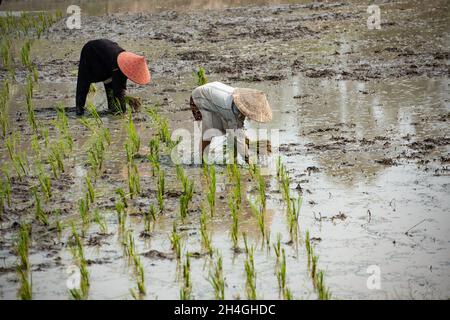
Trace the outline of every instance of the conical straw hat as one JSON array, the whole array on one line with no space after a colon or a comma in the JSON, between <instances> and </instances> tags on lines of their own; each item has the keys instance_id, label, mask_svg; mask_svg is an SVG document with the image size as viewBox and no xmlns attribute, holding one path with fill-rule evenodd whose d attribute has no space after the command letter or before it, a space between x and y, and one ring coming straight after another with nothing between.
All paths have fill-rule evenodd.
<instances>
[{"instance_id":1,"label":"conical straw hat","mask_svg":"<svg viewBox=\"0 0 450 320\"><path fill-rule=\"evenodd\" d=\"M118 55L117 62L120 69L128 79L138 84L144 85L149 83L151 78L145 58L146 57L140 56L130 52L124 51Z\"/></svg>"},{"instance_id":2,"label":"conical straw hat","mask_svg":"<svg viewBox=\"0 0 450 320\"><path fill-rule=\"evenodd\" d=\"M233 100L239 110L247 117L252 120L259 122L268 122L272 120L272 111L268 101L265 93L261 91L253 89L243 88L236 88L233 93Z\"/></svg>"}]
</instances>

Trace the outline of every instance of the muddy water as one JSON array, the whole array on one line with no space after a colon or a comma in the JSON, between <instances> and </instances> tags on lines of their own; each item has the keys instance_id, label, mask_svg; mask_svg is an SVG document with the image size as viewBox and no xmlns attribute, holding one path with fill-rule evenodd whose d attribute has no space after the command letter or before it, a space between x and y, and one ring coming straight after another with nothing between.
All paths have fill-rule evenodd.
<instances>
[{"instance_id":1,"label":"muddy water","mask_svg":"<svg viewBox=\"0 0 450 320\"><path fill-rule=\"evenodd\" d=\"M320 266L325 269L327 282L336 298L443 298L449 291L448 259L449 255L449 181L447 167L437 163L439 156L448 154L449 146L439 147L426 157L430 162L425 165L402 155L412 142L449 135L449 126L436 120L423 123L422 118L448 112L448 81L421 79L387 82L362 83L353 81L312 80L301 77L295 77L278 84L258 83L254 87L267 91L275 112L274 120L267 128L281 130L280 153L291 174L293 192L301 193L304 199L300 221L302 231L309 229L320 258ZM114 138L106 165L107 179L98 181L98 204L108 221L109 236L101 236L94 225L88 230L85 240L90 244L85 252L90 262L91 283L90 298L129 299L129 289L133 287L132 276L118 238L116 218L109 200L115 188L127 181L123 148L126 137L123 118L107 116L102 119L111 128ZM151 176L149 163L139 164L144 191L132 212L129 227L135 230L138 251L145 254L154 249L170 258L143 257L149 299L172 299L178 297L180 285L177 281L177 263L172 259L168 236L178 209L177 198L167 198L168 212L159 219L150 239L138 238L143 228L142 217L133 215L145 210L155 196L144 196L155 191L155 182ZM66 233L58 240L55 235L37 233L51 249L40 249L38 238L30 258L33 266L33 293L40 298L66 298L66 267L73 263L65 242ZM226 295L230 298L245 298L244 254L235 255L230 248L229 233L230 219L223 196L226 192L226 174L219 168L218 182L219 210L211 225L214 245L223 255L227 286ZM306 272L305 248L286 245L289 285L297 299L315 298ZM258 277L258 291L261 298L279 298L274 268L274 253L257 249L255 259ZM269 177L268 222L273 240L279 232L283 235L283 242L288 243L283 205L276 181ZM203 195L201 186L197 185L191 217L182 227L187 251L201 253L198 225L198 205ZM191 262L194 298L214 298L207 279L209 267L208 258L201 256ZM81 162L85 136L78 135L70 173L74 179L67 201L81 197L83 191L80 186L86 170ZM249 234L250 241L260 248L259 228L249 212L241 215L241 230ZM14 272L1 273L1 293L3 298L14 298L17 290ZM380 266L382 278L382 290L368 290L366 269L372 265ZM172 165L165 167L168 177L168 190L180 190ZM144 143L149 140L152 130L145 121L136 123ZM188 165L185 170L196 181L201 181L202 170ZM1 251L8 268L15 260L7 247ZM189 129L190 121L171 118L172 124ZM395 159L396 165L386 166L374 161L387 158ZM250 197L254 187L245 175L244 186ZM91 99L101 106L105 104L101 91ZM78 216L74 207L66 221ZM183 98L173 94L174 103ZM420 225L405 234L407 230L422 221ZM50 92L55 87L42 85ZM12 232L7 232L5 238L12 237ZM345 138L347 143L335 144ZM135 121L143 117L135 115ZM71 119L72 126L77 120Z\"/></svg>"},{"instance_id":2,"label":"muddy water","mask_svg":"<svg viewBox=\"0 0 450 320\"><path fill-rule=\"evenodd\" d=\"M137 17L133 15L92 17L75 38L60 24L33 46L32 57L39 67L40 79L35 98L37 119L50 128L50 137L55 138L53 105L61 101L68 109L70 128L75 140L74 151L66 163L66 172L61 181L53 181L54 200L44 206L48 210L62 208L65 225L80 221L76 201L84 195L83 180L88 171L85 162L90 133L79 123L73 112L76 66L81 45L93 36L113 38L128 49L147 54L152 62L153 83L148 87L128 86L131 92L142 97L147 104L160 103L160 114L169 119L171 128L193 130L192 117L187 107L190 90L196 85L191 72L199 65L205 65L211 81L222 80L232 85L258 88L267 92L274 111L274 120L263 128L280 130L279 152L291 175L291 192L304 198L299 224L302 231L298 248L289 243L283 204L274 176L268 176L268 222L273 242L279 232L286 250L288 285L297 299L316 299L307 272L302 236L308 228L319 256L319 268L326 270L326 282L335 298L448 298L450 291L449 252L449 183L450 147L448 122L450 113L448 74L446 70L448 35L445 31L445 2L431 2L418 7L412 2L395 3L386 7L387 23L377 35L363 30L365 8L348 4L311 6L275 6L208 11L207 15L193 13L180 15L164 12ZM184 168L195 181L196 188L188 219L183 224L178 219L178 198L181 188L167 153L161 159L167 178L166 212L160 216L150 238L139 237L143 228L142 214L155 199L156 181L145 158L154 129L143 112L133 116L142 141L141 158L137 160L141 177L142 196L134 200L129 211L128 228L132 228L145 271L148 299L177 299L181 285L168 238L174 220L178 221L186 251L195 253L197 257L190 260L194 299L213 298L213 292L208 281L209 261L200 248L199 207L205 195L201 168L191 165ZM129 289L135 287L132 270L123 254L114 207L116 187L126 188L127 179L124 144L126 137L124 117L102 114L103 123L111 129L113 142L108 149L104 170L96 185L97 199L95 205L107 219L109 235L102 235L94 223L86 230L84 241L91 279L90 299L130 299ZM34 298L68 299L66 269L74 263L68 247L69 228L58 238L55 231L34 223L31 256ZM37 183L35 178L22 182L15 181L13 204L1 223L0 250L0 297L15 299L18 288L13 243L17 232L16 222L33 219L34 209L28 188ZM218 167L218 211L210 224L214 247L223 254L227 298L245 298L244 254L234 254L230 247L230 219L227 204L228 185L223 168ZM257 224L247 206L240 217L240 231L247 231L250 243L256 246L257 291L260 298L279 298L277 280L274 273L275 257L273 250L262 249ZM16 85L9 113L15 130L20 130L25 151L30 133L27 123L22 86ZM377 265L381 273L381 290L369 290L367 267ZM245 197L255 196L255 184L242 168ZM106 107L102 86L98 84L99 92L90 98L100 111ZM2 143L1 160L7 163L7 153ZM24 72L18 68L18 81L22 81ZM214 29L218 22L223 30ZM250 122L247 128L258 128Z\"/></svg>"}]
</instances>

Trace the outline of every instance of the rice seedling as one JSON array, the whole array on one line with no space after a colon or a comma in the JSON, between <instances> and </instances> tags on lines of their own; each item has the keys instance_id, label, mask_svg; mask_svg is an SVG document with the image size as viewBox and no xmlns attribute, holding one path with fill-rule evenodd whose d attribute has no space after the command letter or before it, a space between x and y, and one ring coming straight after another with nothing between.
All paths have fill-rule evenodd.
<instances>
[{"instance_id":1,"label":"rice seedling","mask_svg":"<svg viewBox=\"0 0 450 320\"><path fill-rule=\"evenodd\" d=\"M207 251L210 256L212 255L213 251L212 243L210 233L208 232L207 223L207 215L204 209L204 205L201 206L200 225L201 243L203 248Z\"/></svg>"},{"instance_id":2,"label":"rice seedling","mask_svg":"<svg viewBox=\"0 0 450 320\"><path fill-rule=\"evenodd\" d=\"M42 208L41 199L36 189L33 186L32 191L35 202L35 211L36 209L35 216L36 220L43 224L44 225L49 225L47 214Z\"/></svg>"},{"instance_id":3,"label":"rice seedling","mask_svg":"<svg viewBox=\"0 0 450 320\"><path fill-rule=\"evenodd\" d=\"M274 245L273 243L273 247L276 257L276 263L277 267L279 263L280 262L281 254L281 234L278 233L277 236L277 241Z\"/></svg>"},{"instance_id":4,"label":"rice seedling","mask_svg":"<svg viewBox=\"0 0 450 320\"><path fill-rule=\"evenodd\" d=\"M0 54L2 65L4 69L8 70L10 69L11 59L11 43L12 45L10 38L6 37L3 39L2 40L0 46Z\"/></svg>"},{"instance_id":5,"label":"rice seedling","mask_svg":"<svg viewBox=\"0 0 450 320\"><path fill-rule=\"evenodd\" d=\"M302 198L299 196L296 200L294 199L290 199L291 203L290 208L291 208L290 213L288 209L288 223L291 239L295 244L298 234L298 221L300 212L300 208L302 203Z\"/></svg>"},{"instance_id":6,"label":"rice seedling","mask_svg":"<svg viewBox=\"0 0 450 320\"><path fill-rule=\"evenodd\" d=\"M133 263L134 267L134 273L136 280L139 295L141 296L146 294L145 283L145 276L143 266L140 259L139 255L136 251L135 243L132 232L128 232L127 242L126 249L126 254L130 259ZM138 298L138 295L132 290L131 290L133 297Z\"/></svg>"},{"instance_id":7,"label":"rice seedling","mask_svg":"<svg viewBox=\"0 0 450 320\"><path fill-rule=\"evenodd\" d=\"M180 299L183 300L190 300L191 298L192 286L190 278L190 260L189 255L186 255L185 261L183 265L183 286L180 291Z\"/></svg>"},{"instance_id":8,"label":"rice seedling","mask_svg":"<svg viewBox=\"0 0 450 320\"><path fill-rule=\"evenodd\" d=\"M95 202L95 191L92 183L91 178L88 174L85 178L86 188L87 186L86 200L92 204Z\"/></svg>"},{"instance_id":9,"label":"rice seedling","mask_svg":"<svg viewBox=\"0 0 450 320\"><path fill-rule=\"evenodd\" d=\"M128 118L127 132L128 134L127 138L127 142L131 148L131 152L133 156L139 153L140 147L140 138L136 130L133 120L131 111L129 111Z\"/></svg>"},{"instance_id":10,"label":"rice seedling","mask_svg":"<svg viewBox=\"0 0 450 320\"><path fill-rule=\"evenodd\" d=\"M164 204L165 184L165 175L164 170L160 170L159 173L157 189L157 199L160 212L163 212L164 210Z\"/></svg>"},{"instance_id":11,"label":"rice seedling","mask_svg":"<svg viewBox=\"0 0 450 320\"><path fill-rule=\"evenodd\" d=\"M278 285L280 290L284 291L286 287L286 263L285 250L284 248L282 249L281 262L278 268L277 269L277 275Z\"/></svg>"},{"instance_id":12,"label":"rice seedling","mask_svg":"<svg viewBox=\"0 0 450 320\"><path fill-rule=\"evenodd\" d=\"M254 248L252 247L248 250L244 264L246 275L246 291L247 299L250 300L256 300L257 296L256 291L256 275L254 263Z\"/></svg>"},{"instance_id":13,"label":"rice seedling","mask_svg":"<svg viewBox=\"0 0 450 320\"><path fill-rule=\"evenodd\" d=\"M8 113L9 107L8 109L9 93L9 84L8 80L4 80L2 83L0 90L0 123L2 135L5 139L8 127L8 119L9 121Z\"/></svg>"},{"instance_id":14,"label":"rice seedling","mask_svg":"<svg viewBox=\"0 0 450 320\"><path fill-rule=\"evenodd\" d=\"M214 263L212 272L210 272L209 277L209 281L214 291L216 301L217 300L224 300L225 298L225 281L223 273L223 265L222 258L220 255L217 259L217 262Z\"/></svg>"},{"instance_id":15,"label":"rice seedling","mask_svg":"<svg viewBox=\"0 0 450 320\"><path fill-rule=\"evenodd\" d=\"M90 283L89 276L89 272L87 268L87 262L85 257L83 245L80 237L75 227L74 223L72 223L72 234L71 236L75 243L72 246L72 252L80 271L81 278L80 283L80 289L72 289L69 291L74 299L87 299L89 291Z\"/></svg>"},{"instance_id":16,"label":"rice seedling","mask_svg":"<svg viewBox=\"0 0 450 320\"><path fill-rule=\"evenodd\" d=\"M238 214L238 210L236 202L232 197L228 201L232 219L231 232L231 237L233 248L236 252L238 249L238 233L239 223Z\"/></svg>"},{"instance_id":17,"label":"rice seedling","mask_svg":"<svg viewBox=\"0 0 450 320\"><path fill-rule=\"evenodd\" d=\"M13 167L15 170L19 180L22 180L23 176L26 176L28 171L29 167L28 159L23 152L17 152L17 146L20 141L20 134L15 133L8 137L5 141L5 145L7 149L9 157L12 162Z\"/></svg>"},{"instance_id":18,"label":"rice seedling","mask_svg":"<svg viewBox=\"0 0 450 320\"><path fill-rule=\"evenodd\" d=\"M260 200L262 209L265 210L266 206L266 193L265 195L266 190L266 186L264 178L261 174L260 170L258 168L255 173L256 173L258 185L259 199Z\"/></svg>"},{"instance_id":19,"label":"rice seedling","mask_svg":"<svg viewBox=\"0 0 450 320\"><path fill-rule=\"evenodd\" d=\"M118 219L118 222L119 232L123 234L125 230L126 216L125 206L123 202L121 201L117 201L115 205L116 210Z\"/></svg>"},{"instance_id":20,"label":"rice seedling","mask_svg":"<svg viewBox=\"0 0 450 320\"><path fill-rule=\"evenodd\" d=\"M135 195L139 195L141 191L140 184L140 179L138 169L136 165L137 164L132 163L128 165L128 181L129 193L132 200Z\"/></svg>"},{"instance_id":21,"label":"rice seedling","mask_svg":"<svg viewBox=\"0 0 450 320\"><path fill-rule=\"evenodd\" d=\"M49 152L48 160L50 164L53 174L56 179L59 179L61 172L62 174L65 170L64 161L63 162L64 154L64 147L59 141L56 142L50 145Z\"/></svg>"},{"instance_id":22,"label":"rice seedling","mask_svg":"<svg viewBox=\"0 0 450 320\"><path fill-rule=\"evenodd\" d=\"M19 276L20 286L18 294L19 298L23 300L32 300L32 286L31 281L29 281L30 270L29 253L30 241L29 236L31 231L30 226L25 224L21 224L19 231L18 240L16 244L16 248L17 254L20 260L17 270Z\"/></svg>"},{"instance_id":23,"label":"rice seedling","mask_svg":"<svg viewBox=\"0 0 450 320\"><path fill-rule=\"evenodd\" d=\"M148 233L150 233L152 224L156 222L156 209L154 205L152 204L150 204L150 206L149 210L144 213L144 231Z\"/></svg>"},{"instance_id":24,"label":"rice seedling","mask_svg":"<svg viewBox=\"0 0 450 320\"><path fill-rule=\"evenodd\" d=\"M310 238L309 230L306 230L305 237L305 247L307 254L308 269L310 268L310 264L312 253L312 249L311 245Z\"/></svg>"},{"instance_id":25,"label":"rice seedling","mask_svg":"<svg viewBox=\"0 0 450 320\"><path fill-rule=\"evenodd\" d=\"M6 179L2 178L0 186L0 222L2 219L2 217L5 211L5 206L7 203L10 208L11 206L11 191L12 193L11 186L11 181L8 173L5 168L4 173Z\"/></svg>"},{"instance_id":26,"label":"rice seedling","mask_svg":"<svg viewBox=\"0 0 450 320\"><path fill-rule=\"evenodd\" d=\"M71 152L73 147L73 139L70 133L68 119L64 109L64 106L61 104L59 104L56 109L57 111L57 120L55 121L55 125L58 129L59 130L61 135L64 137L67 148L69 152Z\"/></svg>"},{"instance_id":27,"label":"rice seedling","mask_svg":"<svg viewBox=\"0 0 450 320\"><path fill-rule=\"evenodd\" d=\"M92 118L97 126L100 127L103 125L103 122L97 111L96 107L95 106L92 102L88 100L86 104L86 108L89 114Z\"/></svg>"},{"instance_id":28,"label":"rice seedling","mask_svg":"<svg viewBox=\"0 0 450 320\"><path fill-rule=\"evenodd\" d=\"M26 102L27 110L28 120L30 127L34 130L32 131L37 132L37 125L35 115L32 98L33 98L33 80L30 75L27 77L26 94Z\"/></svg>"},{"instance_id":29,"label":"rice seedling","mask_svg":"<svg viewBox=\"0 0 450 320\"><path fill-rule=\"evenodd\" d=\"M32 300L32 285L28 278L29 278L29 274L30 273L25 270L18 268L17 271L19 276L19 280L21 284L19 290L18 296L19 296L21 300Z\"/></svg>"},{"instance_id":30,"label":"rice seedling","mask_svg":"<svg viewBox=\"0 0 450 320\"><path fill-rule=\"evenodd\" d=\"M60 218L61 216L61 211L60 209L56 209L54 212L55 218L55 227L57 231L58 235L58 237L60 237L63 229L63 226Z\"/></svg>"},{"instance_id":31,"label":"rice seedling","mask_svg":"<svg viewBox=\"0 0 450 320\"><path fill-rule=\"evenodd\" d=\"M208 191L207 189L207 200L209 205L210 211L211 216L214 216L215 210L216 187L216 175L215 166L213 165L211 166L205 163L204 164L204 174L206 178Z\"/></svg>"},{"instance_id":32,"label":"rice seedling","mask_svg":"<svg viewBox=\"0 0 450 320\"><path fill-rule=\"evenodd\" d=\"M31 230L31 226L23 223L20 226L17 244L16 248L20 261L19 265L19 269L24 270L29 270L30 266L29 260L29 256L30 238L29 238Z\"/></svg>"},{"instance_id":33,"label":"rice seedling","mask_svg":"<svg viewBox=\"0 0 450 320\"><path fill-rule=\"evenodd\" d=\"M83 223L83 226L88 226L90 222L89 207L89 202L87 196L85 200L84 198L79 199L78 204L79 213Z\"/></svg>"},{"instance_id":34,"label":"rice seedling","mask_svg":"<svg viewBox=\"0 0 450 320\"><path fill-rule=\"evenodd\" d=\"M163 143L165 143L168 148L172 148L173 147L173 143L171 137L169 129L169 127L167 119L163 118L161 118L159 123L160 129L159 133L160 139Z\"/></svg>"},{"instance_id":35,"label":"rice seedling","mask_svg":"<svg viewBox=\"0 0 450 320\"><path fill-rule=\"evenodd\" d=\"M293 300L293 296L291 291L288 287L285 287L284 291L283 289L283 298L286 300Z\"/></svg>"},{"instance_id":36,"label":"rice seedling","mask_svg":"<svg viewBox=\"0 0 450 320\"><path fill-rule=\"evenodd\" d=\"M107 234L108 232L107 225L104 218L100 213L97 207L93 212L94 220L99 227L102 234Z\"/></svg>"},{"instance_id":37,"label":"rice seedling","mask_svg":"<svg viewBox=\"0 0 450 320\"><path fill-rule=\"evenodd\" d=\"M208 83L208 80L206 76L205 69L202 67L200 67L196 74L197 78L197 85L200 86L205 84Z\"/></svg>"},{"instance_id":38,"label":"rice seedling","mask_svg":"<svg viewBox=\"0 0 450 320\"><path fill-rule=\"evenodd\" d=\"M118 188L115 193L118 195L119 195L120 199L124 206L124 208L127 208L128 206L126 196L124 190L122 188Z\"/></svg>"},{"instance_id":39,"label":"rice seedling","mask_svg":"<svg viewBox=\"0 0 450 320\"><path fill-rule=\"evenodd\" d=\"M32 42L32 40L26 40L23 45L21 49L21 59L22 63L25 68L30 69L31 66L30 53Z\"/></svg>"},{"instance_id":40,"label":"rice seedling","mask_svg":"<svg viewBox=\"0 0 450 320\"><path fill-rule=\"evenodd\" d=\"M39 163L38 168L38 179L40 184L41 192L46 196L46 200L50 200L52 196L52 190L51 181L50 179L44 171L41 165Z\"/></svg>"},{"instance_id":41,"label":"rice seedling","mask_svg":"<svg viewBox=\"0 0 450 320\"><path fill-rule=\"evenodd\" d=\"M44 144L46 148L49 146L49 131L48 127L45 127L45 126L41 128L41 134L44 140Z\"/></svg>"},{"instance_id":42,"label":"rice seedling","mask_svg":"<svg viewBox=\"0 0 450 320\"><path fill-rule=\"evenodd\" d=\"M149 143L149 148L150 152L149 153L148 158L152 166L152 176L155 176L155 171L159 171L159 158L160 144L160 140L158 139L152 138Z\"/></svg>"},{"instance_id":43,"label":"rice seedling","mask_svg":"<svg viewBox=\"0 0 450 320\"><path fill-rule=\"evenodd\" d=\"M257 221L259 229L261 233L263 244L266 239L267 232L265 224L265 210L261 208L258 208L249 198L249 203L251 210L253 213Z\"/></svg>"},{"instance_id":44,"label":"rice seedling","mask_svg":"<svg viewBox=\"0 0 450 320\"><path fill-rule=\"evenodd\" d=\"M182 246L181 241L181 237L177 231L176 224L174 221L172 232L170 236L171 247L175 254L178 261L181 257L181 248Z\"/></svg>"},{"instance_id":45,"label":"rice seedling","mask_svg":"<svg viewBox=\"0 0 450 320\"><path fill-rule=\"evenodd\" d=\"M316 283L317 291L319 300L330 300L331 298L331 294L329 290L325 285L324 280L324 273L323 271L319 271L317 274L317 278Z\"/></svg>"},{"instance_id":46,"label":"rice seedling","mask_svg":"<svg viewBox=\"0 0 450 320\"><path fill-rule=\"evenodd\" d=\"M186 176L182 167L178 165L176 170L178 179L182 182L183 192L179 199L180 203L180 215L182 219L185 219L188 213L188 209L189 203L192 199L193 195L194 183Z\"/></svg>"}]
</instances>

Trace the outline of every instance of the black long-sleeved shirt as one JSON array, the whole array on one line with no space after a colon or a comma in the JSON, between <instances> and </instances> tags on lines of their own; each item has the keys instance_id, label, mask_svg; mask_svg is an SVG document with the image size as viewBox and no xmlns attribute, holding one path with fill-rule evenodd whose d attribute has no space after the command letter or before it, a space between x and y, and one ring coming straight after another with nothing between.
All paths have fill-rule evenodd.
<instances>
[{"instance_id":1,"label":"black long-sleeved shirt","mask_svg":"<svg viewBox=\"0 0 450 320\"><path fill-rule=\"evenodd\" d=\"M117 60L118 55L125 50L116 43L107 39L91 40L85 44L81 52L78 73L76 99L76 104L77 114L82 114L91 83L102 82L111 79L111 81L105 84L108 101L108 107L114 110L115 103L118 99L122 111L126 111L125 98L125 94L127 78L118 67Z\"/></svg>"}]
</instances>

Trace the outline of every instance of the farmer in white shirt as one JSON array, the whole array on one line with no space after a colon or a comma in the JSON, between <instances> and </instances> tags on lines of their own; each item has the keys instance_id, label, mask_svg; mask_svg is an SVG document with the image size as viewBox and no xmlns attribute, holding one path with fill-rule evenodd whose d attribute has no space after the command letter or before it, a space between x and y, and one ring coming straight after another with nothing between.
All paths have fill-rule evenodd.
<instances>
[{"instance_id":1,"label":"farmer in white shirt","mask_svg":"<svg viewBox=\"0 0 450 320\"><path fill-rule=\"evenodd\" d=\"M243 88L234 88L219 82L212 82L198 87L192 91L190 102L191 108L196 121L202 121L202 143L201 147L202 155L214 136L220 136L231 132L237 139L237 152L248 162L248 149L245 136L244 127L244 122L246 118L259 122L268 122L272 120L272 112L265 93L259 90Z\"/></svg>"}]
</instances>

